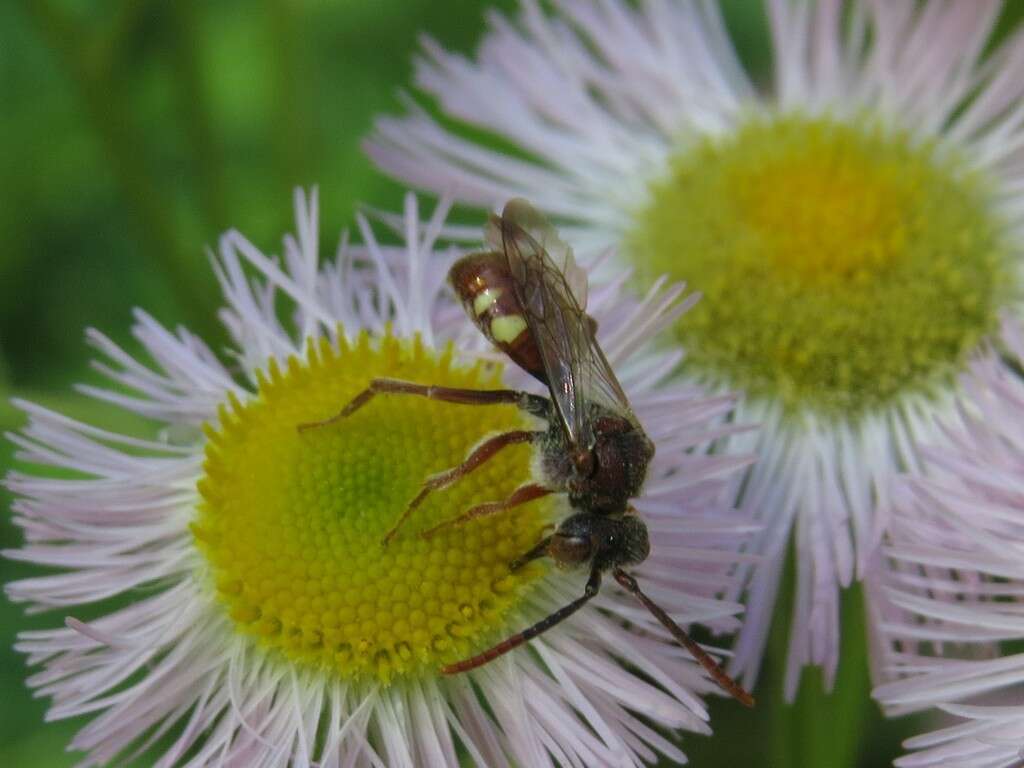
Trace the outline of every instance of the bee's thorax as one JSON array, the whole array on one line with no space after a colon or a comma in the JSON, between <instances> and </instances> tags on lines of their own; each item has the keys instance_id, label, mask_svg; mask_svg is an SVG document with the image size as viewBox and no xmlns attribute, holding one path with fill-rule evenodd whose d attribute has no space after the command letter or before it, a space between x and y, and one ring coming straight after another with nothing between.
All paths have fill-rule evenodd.
<instances>
[{"instance_id":1,"label":"bee's thorax","mask_svg":"<svg viewBox=\"0 0 1024 768\"><path fill-rule=\"evenodd\" d=\"M654 446L644 432L630 419L597 405L590 406L599 412L593 422L594 438L584 459L568 448L564 431L558 421L554 420L542 445L542 468L548 484L565 490L573 507L599 514L614 514L624 512L629 500L638 495L646 476L647 466L654 452Z\"/></svg>"}]
</instances>

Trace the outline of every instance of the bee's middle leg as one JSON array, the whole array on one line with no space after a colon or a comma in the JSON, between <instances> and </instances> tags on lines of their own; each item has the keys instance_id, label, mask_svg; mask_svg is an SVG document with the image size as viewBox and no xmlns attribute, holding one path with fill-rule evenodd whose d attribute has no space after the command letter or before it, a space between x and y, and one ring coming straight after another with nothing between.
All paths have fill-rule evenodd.
<instances>
[{"instance_id":1,"label":"bee's middle leg","mask_svg":"<svg viewBox=\"0 0 1024 768\"><path fill-rule=\"evenodd\" d=\"M499 513L541 497L551 494L553 491L538 484L530 483L519 487L508 497L504 500L484 503L473 507L457 517L444 521L421 533L421 537L429 538L446 528L462 525L474 519Z\"/></svg>"},{"instance_id":2,"label":"bee's middle leg","mask_svg":"<svg viewBox=\"0 0 1024 768\"><path fill-rule=\"evenodd\" d=\"M396 522L383 538L383 544L388 544L411 514L426 498L433 491L447 487L479 467L507 446L523 443L530 443L539 440L546 433L539 431L515 430L492 436L477 446L461 464L431 477L426 480L418 493L412 500Z\"/></svg>"}]
</instances>

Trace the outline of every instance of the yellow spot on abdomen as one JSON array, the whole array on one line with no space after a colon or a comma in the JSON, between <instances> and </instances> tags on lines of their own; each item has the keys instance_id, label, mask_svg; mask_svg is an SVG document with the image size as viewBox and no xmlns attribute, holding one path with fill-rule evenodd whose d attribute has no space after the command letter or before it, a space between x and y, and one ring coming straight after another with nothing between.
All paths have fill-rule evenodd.
<instances>
[{"instance_id":1,"label":"yellow spot on abdomen","mask_svg":"<svg viewBox=\"0 0 1024 768\"><path fill-rule=\"evenodd\" d=\"M501 295L501 288L487 288L482 291L474 298L473 307L476 316L481 316L497 302Z\"/></svg>"},{"instance_id":2,"label":"yellow spot on abdomen","mask_svg":"<svg viewBox=\"0 0 1024 768\"><path fill-rule=\"evenodd\" d=\"M440 666L469 656L524 623L516 611L544 565L510 574L507 563L536 543L553 514L551 501L534 502L512 513L479 520L424 541L416 534L481 502L501 499L530 477L531 448L514 445L450 488L431 494L387 548L380 541L428 476L460 463L472 446L489 433L525 427L525 417L513 406L474 408L409 396L379 395L353 416L331 426L299 433L296 425L332 416L377 376L457 387L492 388L500 383L499 374L451 366L451 349L441 354L390 336L372 343L364 334L354 347L344 343L336 350L324 342L310 349L308 366L293 359L285 372L272 363L253 400L222 407L219 426L209 429L200 508L192 527L195 543L211 569L210 586L239 631L296 662L332 670L347 678L371 678L386 682L398 675L435 675Z\"/></svg>"},{"instance_id":3,"label":"yellow spot on abdomen","mask_svg":"<svg viewBox=\"0 0 1024 768\"><path fill-rule=\"evenodd\" d=\"M491 334L495 341L503 343L512 343L527 327L523 318L518 315L507 315L494 318L490 323Z\"/></svg>"}]
</instances>

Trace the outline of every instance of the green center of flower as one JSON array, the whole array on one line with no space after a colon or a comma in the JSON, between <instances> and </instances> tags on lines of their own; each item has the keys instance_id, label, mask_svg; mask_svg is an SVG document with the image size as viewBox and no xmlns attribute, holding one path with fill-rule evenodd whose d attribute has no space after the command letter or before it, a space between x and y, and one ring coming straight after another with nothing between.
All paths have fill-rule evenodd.
<instances>
[{"instance_id":1,"label":"green center of flower","mask_svg":"<svg viewBox=\"0 0 1024 768\"><path fill-rule=\"evenodd\" d=\"M747 123L729 136L688 146L676 157L666 178L652 185L649 205L640 213L628 243L643 273L650 278L666 273L703 292L705 297L678 327L690 373L709 382L779 401L790 412L803 409L855 415L911 392L932 392L957 370L984 335L995 328L999 310L1017 297L1002 227L991 211L987 184L929 146L913 142L909 136L875 129L866 124L791 116Z\"/></svg>"},{"instance_id":2,"label":"green center of flower","mask_svg":"<svg viewBox=\"0 0 1024 768\"><path fill-rule=\"evenodd\" d=\"M418 533L481 502L503 499L530 476L531 447L514 445L452 486L429 495L387 547L381 540L429 476L460 463L485 434L524 427L525 417L513 406L468 407L401 395L379 395L346 420L299 433L297 425L333 416L376 376L458 387L500 387L497 371L451 366L451 350L437 354L418 343L387 337L372 343L365 335L354 345L311 347L308 367L293 359L284 373L272 364L256 398L244 405L235 400L221 410L219 426L208 428L205 474L199 485L202 501L193 528L196 544L210 567L215 591L238 628L294 660L333 670L344 676L390 681L395 675L436 675L438 667L472 655L510 630L505 620L545 569L538 563L511 574L507 564L538 541L554 512L550 500L534 502L512 512L476 520L423 540Z\"/></svg>"}]
</instances>

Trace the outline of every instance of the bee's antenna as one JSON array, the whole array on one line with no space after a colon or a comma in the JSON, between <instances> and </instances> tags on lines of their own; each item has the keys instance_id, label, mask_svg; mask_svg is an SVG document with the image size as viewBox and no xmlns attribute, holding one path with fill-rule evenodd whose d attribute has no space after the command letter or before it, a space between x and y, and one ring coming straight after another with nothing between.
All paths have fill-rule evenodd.
<instances>
[{"instance_id":1,"label":"bee's antenna","mask_svg":"<svg viewBox=\"0 0 1024 768\"><path fill-rule=\"evenodd\" d=\"M613 572L614 577L618 583L637 598L673 636L701 665L721 688L747 707L753 707L756 701L745 689L723 670L720 665L695 642L669 615L642 592L635 578L617 567Z\"/></svg>"}]
</instances>

